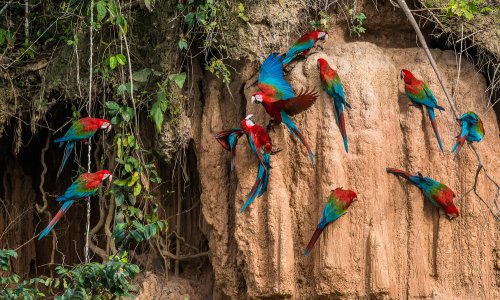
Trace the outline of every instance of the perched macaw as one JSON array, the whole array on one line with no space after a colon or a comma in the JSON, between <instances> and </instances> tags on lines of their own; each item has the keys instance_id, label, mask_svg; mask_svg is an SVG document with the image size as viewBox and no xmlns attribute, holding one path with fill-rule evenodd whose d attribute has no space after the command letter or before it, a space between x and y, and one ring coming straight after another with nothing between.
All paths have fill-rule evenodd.
<instances>
[{"instance_id":1,"label":"perched macaw","mask_svg":"<svg viewBox=\"0 0 500 300\"><path fill-rule=\"evenodd\" d=\"M442 110L444 111L445 109L437 104L437 100L436 99L427 85L422 81L416 79L410 71L403 69L401 72L401 78L405 83L405 93L414 104L419 106L424 105L428 113L435 135L438 141L439 147L444 155L444 152L442 142L437 128L437 124L435 118L434 109Z\"/></svg>"},{"instance_id":2,"label":"perched macaw","mask_svg":"<svg viewBox=\"0 0 500 300\"><path fill-rule=\"evenodd\" d=\"M57 197L56 201L64 203L55 216L50 222L48 226L42 231L38 239L39 240L50 233L53 228L60 219L66 212L76 199L77 200L83 198L90 197L96 194L98 188L102 181L108 178L112 179L112 173L107 170L103 170L93 173L84 173L79 176L65 192L62 196Z\"/></svg>"},{"instance_id":3,"label":"perched macaw","mask_svg":"<svg viewBox=\"0 0 500 300\"><path fill-rule=\"evenodd\" d=\"M304 35L295 42L287 52L283 61L283 65L289 64L295 57L300 56L307 57L308 54L318 40L326 40L328 37L328 32L321 30L315 30Z\"/></svg>"},{"instance_id":4,"label":"perched macaw","mask_svg":"<svg viewBox=\"0 0 500 300\"><path fill-rule=\"evenodd\" d=\"M63 159L57 173L56 179L59 177L74 147L76 141L87 141L96 133L98 129L107 129L108 133L111 128L111 124L108 120L88 117L85 117L75 121L65 134L63 137L54 140L55 143L59 143L59 147L62 147L66 142Z\"/></svg>"},{"instance_id":5,"label":"perched macaw","mask_svg":"<svg viewBox=\"0 0 500 300\"><path fill-rule=\"evenodd\" d=\"M271 168L270 163L270 156L272 149L272 145L269 137L266 131L252 119L253 115L248 115L241 123L242 128L247 137L249 143L253 152L259 160L259 165L257 177L253 187L252 188L246 201L240 211L241 214L256 198L261 196L267 189L269 174Z\"/></svg>"},{"instance_id":6,"label":"perched macaw","mask_svg":"<svg viewBox=\"0 0 500 300\"><path fill-rule=\"evenodd\" d=\"M320 77L322 88L326 91L328 95L332 97L333 103L335 108L335 112L336 120L339 125L342 137L343 137L344 145L346 152L348 152L348 142L345 124L344 111L344 106L351 108L350 104L346 102L342 83L338 74L335 70L330 67L328 63L325 59L319 58L317 62L318 62L318 67L320 71Z\"/></svg>"},{"instance_id":7,"label":"perched macaw","mask_svg":"<svg viewBox=\"0 0 500 300\"><path fill-rule=\"evenodd\" d=\"M457 141L450 152L454 153L456 149L455 158L457 157L465 141L466 140L470 142L479 142L482 140L485 133L484 127L482 122L478 115L473 112L468 112L463 114L459 120L461 121L461 133L457 137Z\"/></svg>"},{"instance_id":8,"label":"perched macaw","mask_svg":"<svg viewBox=\"0 0 500 300\"><path fill-rule=\"evenodd\" d=\"M244 134L243 130L240 128L233 128L231 129L222 131L218 133L215 137L220 144L221 144L223 148L231 152L231 159L230 170L232 171L234 168L234 161L238 139Z\"/></svg>"},{"instance_id":9,"label":"perched macaw","mask_svg":"<svg viewBox=\"0 0 500 300\"><path fill-rule=\"evenodd\" d=\"M326 227L329 224L335 221L346 213L349 207L353 201L357 200L357 196L356 193L350 190L345 190L341 188L336 188L338 189L332 190L328 200L325 205L321 219L307 246L304 251L304 255L309 255L312 249L320 235Z\"/></svg>"},{"instance_id":10,"label":"perched macaw","mask_svg":"<svg viewBox=\"0 0 500 300\"><path fill-rule=\"evenodd\" d=\"M427 199L435 206L444 210L450 220L459 216L459 212L456 206L454 205L453 200L456 195L450 188L445 185L434 180L428 177L424 177L421 173L417 173L417 175L413 175L405 171L393 168L387 168L387 172L391 173L404 178L421 189Z\"/></svg>"},{"instance_id":11,"label":"perched macaw","mask_svg":"<svg viewBox=\"0 0 500 300\"><path fill-rule=\"evenodd\" d=\"M314 154L304 137L297 126L288 115L295 115L306 110L316 101L317 97L316 91L311 92L307 91L297 96L296 97L290 84L284 79L282 59L277 53L273 53L265 60L261 67L258 82L258 86L261 91L252 95L251 100L254 103L261 103L264 107L267 113L273 118L270 122L268 126L272 126L277 125L283 122L291 133L299 139L301 143L305 146L309 154L312 163L314 166Z\"/></svg>"}]
</instances>

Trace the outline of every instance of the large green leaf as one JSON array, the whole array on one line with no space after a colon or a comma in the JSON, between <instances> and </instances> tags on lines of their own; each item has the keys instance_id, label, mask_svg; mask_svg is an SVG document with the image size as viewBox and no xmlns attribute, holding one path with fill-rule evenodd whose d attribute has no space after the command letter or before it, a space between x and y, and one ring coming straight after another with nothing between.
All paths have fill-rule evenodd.
<instances>
[{"instance_id":1,"label":"large green leaf","mask_svg":"<svg viewBox=\"0 0 500 300\"><path fill-rule=\"evenodd\" d=\"M101 0L96 3L97 13L97 20L100 22L104 19L107 13L106 2L107 1Z\"/></svg>"},{"instance_id":2,"label":"large green leaf","mask_svg":"<svg viewBox=\"0 0 500 300\"><path fill-rule=\"evenodd\" d=\"M178 87L182 89L182 86L183 88L187 76L185 72L181 72L183 73L173 74L169 75L168 78L170 80L175 82Z\"/></svg>"}]
</instances>

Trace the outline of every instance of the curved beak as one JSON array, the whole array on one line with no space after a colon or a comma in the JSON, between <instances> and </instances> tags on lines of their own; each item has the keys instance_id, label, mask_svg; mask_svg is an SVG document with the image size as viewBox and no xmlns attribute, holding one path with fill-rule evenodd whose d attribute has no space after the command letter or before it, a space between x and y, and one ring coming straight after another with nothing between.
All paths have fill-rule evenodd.
<instances>
[{"instance_id":1,"label":"curved beak","mask_svg":"<svg viewBox=\"0 0 500 300\"><path fill-rule=\"evenodd\" d=\"M111 123L107 128L106 132L109 133L111 131L112 127ZM111 179L111 176L110 177Z\"/></svg>"},{"instance_id":2,"label":"curved beak","mask_svg":"<svg viewBox=\"0 0 500 300\"><path fill-rule=\"evenodd\" d=\"M328 38L328 34L325 34L324 39L325 40L329 39Z\"/></svg>"},{"instance_id":3,"label":"curved beak","mask_svg":"<svg viewBox=\"0 0 500 300\"><path fill-rule=\"evenodd\" d=\"M404 79L404 75L402 71L400 73L400 79L403 80Z\"/></svg>"},{"instance_id":4,"label":"curved beak","mask_svg":"<svg viewBox=\"0 0 500 300\"><path fill-rule=\"evenodd\" d=\"M251 100L252 103L256 103L257 101L256 102L256 98L257 97L253 96L252 95Z\"/></svg>"},{"instance_id":5,"label":"curved beak","mask_svg":"<svg viewBox=\"0 0 500 300\"><path fill-rule=\"evenodd\" d=\"M110 187L113 179L112 173L107 179L108 183L107 181L106 188L107 191Z\"/></svg>"},{"instance_id":6,"label":"curved beak","mask_svg":"<svg viewBox=\"0 0 500 300\"><path fill-rule=\"evenodd\" d=\"M246 120L250 120L255 116L253 114L250 114L246 116L245 118Z\"/></svg>"}]
</instances>

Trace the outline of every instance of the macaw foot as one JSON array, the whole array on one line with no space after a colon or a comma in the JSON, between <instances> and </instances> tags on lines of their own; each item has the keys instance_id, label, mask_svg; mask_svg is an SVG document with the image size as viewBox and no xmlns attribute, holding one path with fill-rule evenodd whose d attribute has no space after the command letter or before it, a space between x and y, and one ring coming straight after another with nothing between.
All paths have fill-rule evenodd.
<instances>
[{"instance_id":1,"label":"macaw foot","mask_svg":"<svg viewBox=\"0 0 500 300\"><path fill-rule=\"evenodd\" d=\"M273 147L273 150L269 153L272 155L274 155L282 151L283 149L277 147Z\"/></svg>"},{"instance_id":2,"label":"macaw foot","mask_svg":"<svg viewBox=\"0 0 500 300\"><path fill-rule=\"evenodd\" d=\"M318 48L322 50L320 51L324 51L324 47L323 46L318 44L317 46L316 44L316 48Z\"/></svg>"},{"instance_id":3,"label":"macaw foot","mask_svg":"<svg viewBox=\"0 0 500 300\"><path fill-rule=\"evenodd\" d=\"M271 130L274 133L275 132L274 127L278 125L278 124L275 123L273 119L271 119L266 127L266 131L269 133Z\"/></svg>"}]
</instances>

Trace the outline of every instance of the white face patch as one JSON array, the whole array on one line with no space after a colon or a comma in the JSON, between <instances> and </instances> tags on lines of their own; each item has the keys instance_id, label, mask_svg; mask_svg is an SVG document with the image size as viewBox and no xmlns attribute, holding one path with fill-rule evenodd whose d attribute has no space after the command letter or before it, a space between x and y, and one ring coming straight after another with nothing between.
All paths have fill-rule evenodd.
<instances>
[{"instance_id":1,"label":"white face patch","mask_svg":"<svg viewBox=\"0 0 500 300\"><path fill-rule=\"evenodd\" d=\"M101 125L101 129L105 129L109 127L110 125L110 123L106 122Z\"/></svg>"},{"instance_id":2,"label":"white face patch","mask_svg":"<svg viewBox=\"0 0 500 300\"><path fill-rule=\"evenodd\" d=\"M252 96L251 100L253 101L251 102L258 103L262 103L263 100L262 95L258 94L257 94L253 96Z\"/></svg>"},{"instance_id":3,"label":"white face patch","mask_svg":"<svg viewBox=\"0 0 500 300\"><path fill-rule=\"evenodd\" d=\"M255 124L252 120L248 119L246 119L245 124L246 122L246 126L251 127L255 125Z\"/></svg>"},{"instance_id":4,"label":"white face patch","mask_svg":"<svg viewBox=\"0 0 500 300\"><path fill-rule=\"evenodd\" d=\"M327 39L328 35L326 32L319 32L318 37L318 39Z\"/></svg>"}]
</instances>

